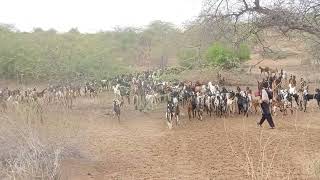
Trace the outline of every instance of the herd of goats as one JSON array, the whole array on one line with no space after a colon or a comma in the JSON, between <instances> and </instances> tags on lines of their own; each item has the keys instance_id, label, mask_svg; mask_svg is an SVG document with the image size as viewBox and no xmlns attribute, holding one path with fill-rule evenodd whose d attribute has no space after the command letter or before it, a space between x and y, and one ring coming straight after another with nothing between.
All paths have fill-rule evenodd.
<instances>
[{"instance_id":1,"label":"herd of goats","mask_svg":"<svg viewBox=\"0 0 320 180\"><path fill-rule=\"evenodd\" d=\"M83 96L93 98L97 97L99 93L106 91L111 91L115 94L112 106L113 115L120 121L120 110L126 102L128 104L133 104L135 110L153 110L157 104L166 103L166 117L168 125L173 126L179 124L180 109L186 109L189 119L196 118L202 120L205 113L209 116L231 116L236 113L246 116L250 113L257 113L260 108L259 98L263 83L267 83L269 98L272 99L270 105L275 115L278 110L286 115L289 109L292 114L294 108L301 110L306 111L308 102L314 99L320 108L320 90L316 88L314 92L310 92L306 81L302 78L298 81L294 75L288 76L286 72L282 70L278 71L267 67L259 67L263 78L261 81L257 81L257 87L254 91L247 87L244 89L237 87L233 90L224 86L224 78L218 73L216 82L201 82L181 81L177 80L173 81L164 81L159 79L162 74L171 73L168 69L162 70L148 71L132 74L124 74L111 78L99 81L95 80L79 85L50 85L42 90L38 91L37 88L27 89L9 89L8 87L0 88L0 112L6 112L9 103L15 104L26 103L35 103L39 102L48 104L53 103L60 103L64 105L68 108L72 108L75 99Z\"/></svg>"}]
</instances>

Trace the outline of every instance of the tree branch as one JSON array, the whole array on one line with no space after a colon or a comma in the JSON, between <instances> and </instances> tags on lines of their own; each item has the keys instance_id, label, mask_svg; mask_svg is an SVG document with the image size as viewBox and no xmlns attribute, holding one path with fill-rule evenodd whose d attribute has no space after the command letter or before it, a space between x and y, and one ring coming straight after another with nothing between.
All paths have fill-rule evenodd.
<instances>
[{"instance_id":1,"label":"tree branch","mask_svg":"<svg viewBox=\"0 0 320 180\"><path fill-rule=\"evenodd\" d=\"M255 0L254 3L255 4L255 8L259 9L260 7L260 1L259 0Z\"/></svg>"},{"instance_id":2,"label":"tree branch","mask_svg":"<svg viewBox=\"0 0 320 180\"><path fill-rule=\"evenodd\" d=\"M243 0L243 2L246 10L247 8L248 10L248 5L246 1L247 0Z\"/></svg>"}]
</instances>

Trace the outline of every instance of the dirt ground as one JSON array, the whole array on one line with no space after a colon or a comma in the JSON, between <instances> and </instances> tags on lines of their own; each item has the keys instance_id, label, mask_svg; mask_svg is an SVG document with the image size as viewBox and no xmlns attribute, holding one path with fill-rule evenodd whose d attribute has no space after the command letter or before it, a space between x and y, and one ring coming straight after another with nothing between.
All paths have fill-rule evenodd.
<instances>
[{"instance_id":1,"label":"dirt ground","mask_svg":"<svg viewBox=\"0 0 320 180\"><path fill-rule=\"evenodd\" d=\"M271 130L266 122L262 128L257 127L256 122L260 116L252 114L247 118L236 116L228 118L206 117L203 121L195 120L189 121L186 117L182 118L183 122L181 126L168 130L164 118L163 107L159 106L154 112L146 113L134 111L131 106L124 108L120 123L107 114L108 107L99 102L95 104L96 100L92 100L91 105L82 103L83 107L77 105L71 113L75 116L81 116L81 126L82 136L79 142L81 157L63 160L63 172L62 179L72 179L76 180L89 179L229 179L233 178L240 179L304 179L315 178L314 171L316 160L320 160L320 120L320 110L311 107L308 113L299 112L285 117L280 116L274 117L277 129ZM109 94L103 97L109 99Z\"/></svg>"}]
</instances>

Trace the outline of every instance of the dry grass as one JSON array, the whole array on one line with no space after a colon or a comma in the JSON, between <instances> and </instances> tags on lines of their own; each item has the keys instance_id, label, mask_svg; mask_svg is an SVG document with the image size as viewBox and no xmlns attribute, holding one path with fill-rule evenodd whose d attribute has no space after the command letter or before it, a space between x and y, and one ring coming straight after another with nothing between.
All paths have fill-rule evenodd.
<instances>
[{"instance_id":1,"label":"dry grass","mask_svg":"<svg viewBox=\"0 0 320 180\"><path fill-rule=\"evenodd\" d=\"M1 141L2 147L1 145L0 155L2 163L1 166L1 178L18 179L58 179L59 175L59 170L61 149L51 145L45 143L41 141L38 133L29 126L25 124L24 125L11 120L8 118L1 118L1 129L0 133Z\"/></svg>"},{"instance_id":2,"label":"dry grass","mask_svg":"<svg viewBox=\"0 0 320 180\"><path fill-rule=\"evenodd\" d=\"M290 123L286 117L285 119L277 117L273 118L278 121L279 129L272 130L256 127L255 131L251 125L248 126L247 120L243 119L242 126L236 136L231 124L227 123L227 120L224 124L224 129L230 150L234 157L234 162L237 163L242 164L242 168L246 173L248 179L258 180L283 178L288 179L294 179L298 178L309 179L318 179L320 174L320 161L316 160L317 161L312 160L318 155L315 153L309 153L314 150L310 145L310 138L315 135L314 130L310 131L310 127L314 128L318 125L313 118L310 122L310 117L306 117L303 121L299 115L293 117ZM287 130L282 128L285 122ZM264 125L268 127L267 121ZM239 140L235 141L236 137ZM297 120L299 124L297 125Z\"/></svg>"},{"instance_id":3,"label":"dry grass","mask_svg":"<svg viewBox=\"0 0 320 180\"><path fill-rule=\"evenodd\" d=\"M314 166L314 171L315 177L320 179L320 160L316 160L318 161L315 161Z\"/></svg>"},{"instance_id":4,"label":"dry grass","mask_svg":"<svg viewBox=\"0 0 320 180\"><path fill-rule=\"evenodd\" d=\"M54 116L50 115L50 111L43 105L39 104L30 104L26 105L20 104L19 105L11 106L8 112L0 114L0 163L0 179L19 179L23 180L34 179L60 179L61 167L61 160L64 156L73 154L74 149L70 143L70 137L75 137L77 127L64 122L58 114ZM59 113L68 118L63 111ZM55 109L51 107L51 112Z\"/></svg>"}]
</instances>

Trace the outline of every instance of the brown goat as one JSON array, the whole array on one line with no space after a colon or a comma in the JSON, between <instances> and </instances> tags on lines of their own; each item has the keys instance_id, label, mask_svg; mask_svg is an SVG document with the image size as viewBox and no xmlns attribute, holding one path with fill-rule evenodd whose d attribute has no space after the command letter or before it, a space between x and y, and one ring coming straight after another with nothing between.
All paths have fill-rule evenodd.
<instances>
[{"instance_id":1,"label":"brown goat","mask_svg":"<svg viewBox=\"0 0 320 180\"><path fill-rule=\"evenodd\" d=\"M263 67L259 66L259 68L261 72L262 73L260 74L265 73L269 74L269 67Z\"/></svg>"}]
</instances>

